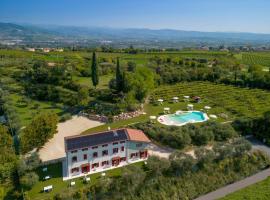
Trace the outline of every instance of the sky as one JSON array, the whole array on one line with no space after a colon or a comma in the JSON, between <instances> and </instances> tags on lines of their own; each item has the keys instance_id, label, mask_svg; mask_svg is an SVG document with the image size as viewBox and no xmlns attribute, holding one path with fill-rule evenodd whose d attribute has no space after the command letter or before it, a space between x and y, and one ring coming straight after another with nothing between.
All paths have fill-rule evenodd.
<instances>
[{"instance_id":1,"label":"sky","mask_svg":"<svg viewBox=\"0 0 270 200\"><path fill-rule=\"evenodd\" d=\"M139 28L162 29L173 29L184 30L207 31L230 32L241 32L270 33L270 0L0 0L0 22L26 23L33 24L60 25L83 26L113 27L118 28Z\"/></svg>"}]
</instances>

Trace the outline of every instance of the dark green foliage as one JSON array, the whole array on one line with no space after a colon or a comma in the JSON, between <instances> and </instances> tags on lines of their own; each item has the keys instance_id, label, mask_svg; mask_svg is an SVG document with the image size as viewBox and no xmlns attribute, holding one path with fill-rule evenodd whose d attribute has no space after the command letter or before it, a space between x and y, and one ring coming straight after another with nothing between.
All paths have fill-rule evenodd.
<instances>
[{"instance_id":1,"label":"dark green foliage","mask_svg":"<svg viewBox=\"0 0 270 200\"><path fill-rule=\"evenodd\" d=\"M201 195L209 192L250 175L260 170L269 165L269 160L265 155L260 152L248 152L248 150L241 150L241 156L235 156L235 154L226 154L223 159L219 159L219 155L220 151L214 150L215 151L198 149L198 159L195 159L181 152L176 152L171 155L169 160L165 160L154 157L150 157L144 171L138 167L126 168L120 177L114 178L113 180L107 179L105 183L104 180L99 181L94 188L89 188L90 193L98 199L111 199L116 200L124 199L129 200L136 199L140 200L151 199L163 200L164 199L193 199ZM244 141L238 140L229 145L230 148L235 149Z\"/></svg>"},{"instance_id":2,"label":"dark green foliage","mask_svg":"<svg viewBox=\"0 0 270 200\"><path fill-rule=\"evenodd\" d=\"M202 145L206 145L209 141L227 141L227 140L237 136L237 134L231 126L230 124L222 124L215 122L207 122L202 124L196 125L188 125L181 127L162 127L156 126L150 123L143 123L134 125L134 128L140 129L144 131L150 138L158 142L173 148L181 149L185 147L190 144L198 145L198 146Z\"/></svg>"},{"instance_id":3,"label":"dark green foliage","mask_svg":"<svg viewBox=\"0 0 270 200\"><path fill-rule=\"evenodd\" d=\"M92 82L95 88L98 84L99 82L99 77L98 66L96 57L96 53L94 52L93 51L92 59L91 72Z\"/></svg>"},{"instance_id":4,"label":"dark green foliage","mask_svg":"<svg viewBox=\"0 0 270 200\"><path fill-rule=\"evenodd\" d=\"M58 120L56 114L50 113L44 113L35 117L32 121L23 131L20 137L21 147L21 149L22 153L26 153L34 149L35 148L39 148L43 146L50 138L52 138L55 133L56 133Z\"/></svg>"},{"instance_id":5,"label":"dark green foliage","mask_svg":"<svg viewBox=\"0 0 270 200\"><path fill-rule=\"evenodd\" d=\"M0 185L3 184L8 184L12 183L12 179L15 172L17 159L15 153L13 146L13 140L9 133L8 132L7 128L1 125L0 126L0 171Z\"/></svg>"},{"instance_id":6,"label":"dark green foliage","mask_svg":"<svg viewBox=\"0 0 270 200\"><path fill-rule=\"evenodd\" d=\"M120 66L120 62L118 57L117 59L116 70L115 78L116 82L116 90L119 92L123 92L124 90L124 73L121 68Z\"/></svg>"},{"instance_id":7,"label":"dark green foliage","mask_svg":"<svg viewBox=\"0 0 270 200\"><path fill-rule=\"evenodd\" d=\"M39 176L34 172L30 172L28 173L27 173L20 178L20 182L23 188L24 187L26 189L31 189L33 185L34 186L39 180Z\"/></svg>"},{"instance_id":8,"label":"dark green foliage","mask_svg":"<svg viewBox=\"0 0 270 200\"><path fill-rule=\"evenodd\" d=\"M242 118L238 119L233 122L233 125L237 131L243 135L253 135L257 138L264 142L268 145L270 145L270 126L269 128L270 120L270 113L269 111L265 113L264 113L263 117L252 119L246 118Z\"/></svg>"}]
</instances>

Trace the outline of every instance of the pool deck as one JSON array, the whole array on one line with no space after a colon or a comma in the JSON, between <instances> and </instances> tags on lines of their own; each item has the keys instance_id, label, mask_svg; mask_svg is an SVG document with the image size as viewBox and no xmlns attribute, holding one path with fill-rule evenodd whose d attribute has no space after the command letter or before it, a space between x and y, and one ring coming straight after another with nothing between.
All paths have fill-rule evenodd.
<instances>
[{"instance_id":1,"label":"pool deck","mask_svg":"<svg viewBox=\"0 0 270 200\"><path fill-rule=\"evenodd\" d=\"M183 126L190 123L199 123L204 122L208 120L209 120L209 118L207 114L203 112L195 110L189 111L184 111L178 110L180 111L176 111L175 114L182 115L180 114L183 113L189 113L198 112L203 114L204 120L196 121L197 120L192 120L179 124L181 123L177 124L171 122L173 121L169 122L166 122L164 119L164 117L170 115L175 115L173 114L171 114L163 115L159 117L158 117L157 121L162 124L164 125L171 126Z\"/></svg>"}]
</instances>

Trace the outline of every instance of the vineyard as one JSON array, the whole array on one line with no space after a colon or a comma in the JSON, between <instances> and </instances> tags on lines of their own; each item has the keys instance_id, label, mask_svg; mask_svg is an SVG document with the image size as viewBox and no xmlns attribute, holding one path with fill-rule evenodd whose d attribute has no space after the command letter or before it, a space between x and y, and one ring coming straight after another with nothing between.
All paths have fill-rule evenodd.
<instances>
[{"instance_id":1,"label":"vineyard","mask_svg":"<svg viewBox=\"0 0 270 200\"><path fill-rule=\"evenodd\" d=\"M170 102L173 97L177 96L184 103L183 96L198 96L202 99L201 103L194 104L195 109L200 109L207 105L212 107L211 112L213 114L217 114L217 115L222 113L226 115L231 119L244 116L249 117L254 117L261 116L265 112L270 109L270 93L266 91L258 89L254 89L242 88L220 84L216 84L205 82L194 82L190 83L183 83L171 86L166 86L162 87L155 91L151 97L152 102L156 102L158 98L164 99L165 102Z\"/></svg>"},{"instance_id":2,"label":"vineyard","mask_svg":"<svg viewBox=\"0 0 270 200\"><path fill-rule=\"evenodd\" d=\"M268 67L270 67L270 53L243 53L242 56L242 60L244 64L252 65L257 64L262 65Z\"/></svg>"}]
</instances>

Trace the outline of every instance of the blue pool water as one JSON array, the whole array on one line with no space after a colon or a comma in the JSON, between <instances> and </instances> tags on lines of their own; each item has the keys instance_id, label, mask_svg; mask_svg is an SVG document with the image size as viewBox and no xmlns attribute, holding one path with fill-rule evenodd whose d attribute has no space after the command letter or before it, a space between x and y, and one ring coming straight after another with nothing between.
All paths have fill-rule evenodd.
<instances>
[{"instance_id":1,"label":"blue pool water","mask_svg":"<svg viewBox=\"0 0 270 200\"><path fill-rule=\"evenodd\" d=\"M183 125L187 123L191 123L202 122L207 120L204 113L199 111L194 111L190 112L186 112L184 113L174 114L164 115L161 121L160 122L164 124L171 125Z\"/></svg>"}]
</instances>

